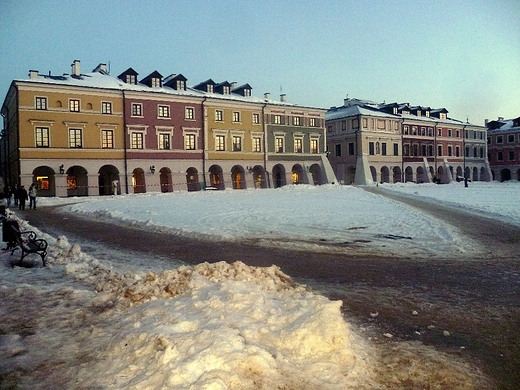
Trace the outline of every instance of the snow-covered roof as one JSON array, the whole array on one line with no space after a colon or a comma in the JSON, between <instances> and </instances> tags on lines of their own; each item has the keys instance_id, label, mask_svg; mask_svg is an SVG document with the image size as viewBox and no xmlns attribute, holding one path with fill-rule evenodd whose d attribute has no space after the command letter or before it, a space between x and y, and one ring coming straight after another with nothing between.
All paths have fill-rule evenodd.
<instances>
[{"instance_id":1,"label":"snow-covered roof","mask_svg":"<svg viewBox=\"0 0 520 390\"><path fill-rule=\"evenodd\" d=\"M361 105L349 105L351 106L334 107L329 110L325 115L326 120L333 120L342 118L346 118L360 115L367 116L373 116L391 118L398 118L398 115L389 114L378 109L367 105L359 106Z\"/></svg>"},{"instance_id":2,"label":"snow-covered roof","mask_svg":"<svg viewBox=\"0 0 520 390\"><path fill-rule=\"evenodd\" d=\"M488 128L488 132L491 133L505 132L512 131L520 131L520 117L516 118L510 119L500 119L496 121L492 121L488 123L488 127L492 123L497 125L497 127L493 129L494 128Z\"/></svg>"},{"instance_id":3,"label":"snow-covered roof","mask_svg":"<svg viewBox=\"0 0 520 390\"><path fill-rule=\"evenodd\" d=\"M172 88L164 85L160 87L150 87L140 82L136 84L129 84L118 78L102 72L83 73L78 76L67 74L59 75L44 75L40 74L34 76L35 71L33 71L33 76L26 79L17 79L13 82L21 82L79 87L107 89L116 91L150 92L167 94L168 95L185 96L226 100L261 104L265 103L282 106L307 108L321 110L325 108L304 106L289 102L267 99L263 97L247 96L232 92L225 95L219 93L203 91L195 88L203 84L213 81L210 79L193 87L186 87L186 90ZM248 83L245 85L250 87Z\"/></svg>"}]
</instances>

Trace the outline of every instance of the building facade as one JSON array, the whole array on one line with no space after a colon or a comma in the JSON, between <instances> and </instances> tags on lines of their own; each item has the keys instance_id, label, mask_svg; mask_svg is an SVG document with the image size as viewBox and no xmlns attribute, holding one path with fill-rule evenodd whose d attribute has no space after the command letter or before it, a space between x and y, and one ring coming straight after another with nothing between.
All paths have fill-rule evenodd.
<instances>
[{"instance_id":1,"label":"building facade","mask_svg":"<svg viewBox=\"0 0 520 390\"><path fill-rule=\"evenodd\" d=\"M138 81L139 74L131 67L116 77L110 76L104 64L100 64L90 73L81 73L79 61L73 61L71 73L59 76L45 75L30 71L28 80L13 80L2 107L4 127L0 141L0 169L6 185L28 185L37 181L41 196L76 196L155 192L169 192L177 190L268 188L291 183L327 184L336 180L326 156L325 110L288 103L283 95L280 101L252 96L252 86L226 82L216 83L210 79L193 87L187 86L187 80L181 73L164 77L156 70ZM285 142L282 148L274 149L281 135Z\"/></svg>"},{"instance_id":2,"label":"building facade","mask_svg":"<svg viewBox=\"0 0 520 390\"><path fill-rule=\"evenodd\" d=\"M340 183L349 184L361 184L407 182L424 183L428 182L445 183L466 178L472 180L490 180L491 174L486 155L486 128L448 118L446 109L433 109L429 107L411 106L407 103L380 104L356 99L345 99L343 106L331 108L326 114L327 144L331 164Z\"/></svg>"},{"instance_id":3,"label":"building facade","mask_svg":"<svg viewBox=\"0 0 520 390\"><path fill-rule=\"evenodd\" d=\"M514 180L520 180L520 117L512 119L508 119L500 118L486 123L488 130L487 135L488 153L488 157L491 167L493 179L501 181Z\"/></svg>"}]
</instances>

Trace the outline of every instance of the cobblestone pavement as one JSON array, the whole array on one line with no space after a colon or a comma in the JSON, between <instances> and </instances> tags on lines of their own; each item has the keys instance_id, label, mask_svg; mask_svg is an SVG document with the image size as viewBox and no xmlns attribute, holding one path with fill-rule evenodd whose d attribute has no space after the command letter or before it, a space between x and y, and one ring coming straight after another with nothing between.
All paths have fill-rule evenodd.
<instances>
[{"instance_id":1,"label":"cobblestone pavement","mask_svg":"<svg viewBox=\"0 0 520 390\"><path fill-rule=\"evenodd\" d=\"M19 213L32 225L53 236L64 235L96 245L106 245L122 252L131 251L191 263L239 260L251 266L268 266L275 264L297 281L304 283L333 299L342 299L344 313L378 343L405 340L417 340L476 364L496 381L498 388L509 389L520 388L520 283L520 227L505 224L483 216L471 215L461 210L445 207L409 197L386 193L377 187L368 189L418 208L456 227L470 238L477 239L483 244L483 252L477 256L442 259L414 258L399 258L380 255L366 255L360 249L341 253L311 251L304 252L260 245L251 240L242 242L203 241L133 228L115 226L109 222L60 213L58 208L44 207ZM390 332L394 337L391 341L379 336ZM377 317L370 315L377 312Z\"/></svg>"}]
</instances>

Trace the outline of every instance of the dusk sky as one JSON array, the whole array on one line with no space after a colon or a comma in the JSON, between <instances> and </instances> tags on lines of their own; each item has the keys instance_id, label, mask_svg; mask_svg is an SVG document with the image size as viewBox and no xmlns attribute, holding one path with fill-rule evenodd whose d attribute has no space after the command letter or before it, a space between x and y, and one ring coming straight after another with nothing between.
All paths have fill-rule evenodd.
<instances>
[{"instance_id":1,"label":"dusk sky","mask_svg":"<svg viewBox=\"0 0 520 390\"><path fill-rule=\"evenodd\" d=\"M181 72L192 86L211 77L216 82L225 81L250 84L256 97L270 91L272 98L277 98L281 91L286 94L288 102L325 108L342 105L345 96L381 102L404 102L436 108L447 107L450 117L482 125L485 119L520 117L520 0L394 0L321 1L178 0L126 1L73 0L0 0L0 95L3 102L12 79L26 79L30 69L53 74L70 73L72 60L80 59L82 73L89 72L100 63L110 64L111 75L115 76L132 66L142 79L156 69L164 76Z\"/></svg>"}]
</instances>

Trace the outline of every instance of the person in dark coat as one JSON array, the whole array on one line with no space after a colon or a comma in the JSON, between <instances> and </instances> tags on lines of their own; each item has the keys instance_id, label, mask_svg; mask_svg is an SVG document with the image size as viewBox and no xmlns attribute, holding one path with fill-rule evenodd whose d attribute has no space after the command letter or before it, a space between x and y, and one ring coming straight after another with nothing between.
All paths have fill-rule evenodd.
<instances>
[{"instance_id":1,"label":"person in dark coat","mask_svg":"<svg viewBox=\"0 0 520 390\"><path fill-rule=\"evenodd\" d=\"M18 193L18 197L19 209L21 210L25 210L25 205L26 201L28 198L28 193L24 186L22 185L21 185L18 190L17 193Z\"/></svg>"}]
</instances>

